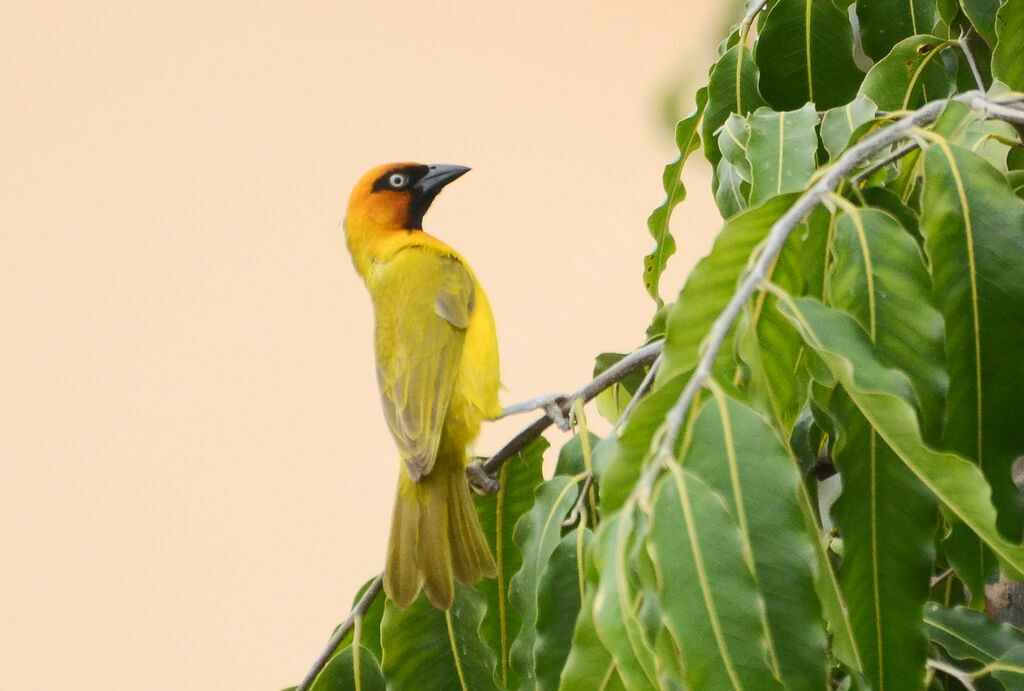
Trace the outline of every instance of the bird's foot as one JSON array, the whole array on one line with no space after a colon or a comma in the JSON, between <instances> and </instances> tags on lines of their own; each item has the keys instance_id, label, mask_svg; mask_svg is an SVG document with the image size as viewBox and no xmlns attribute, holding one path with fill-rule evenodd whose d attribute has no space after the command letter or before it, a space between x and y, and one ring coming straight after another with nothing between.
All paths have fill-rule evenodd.
<instances>
[{"instance_id":1,"label":"bird's foot","mask_svg":"<svg viewBox=\"0 0 1024 691\"><path fill-rule=\"evenodd\" d=\"M477 493L483 495L494 493L500 489L499 483L488 474L484 469L481 460L477 460L466 466L466 475L471 489Z\"/></svg>"}]
</instances>

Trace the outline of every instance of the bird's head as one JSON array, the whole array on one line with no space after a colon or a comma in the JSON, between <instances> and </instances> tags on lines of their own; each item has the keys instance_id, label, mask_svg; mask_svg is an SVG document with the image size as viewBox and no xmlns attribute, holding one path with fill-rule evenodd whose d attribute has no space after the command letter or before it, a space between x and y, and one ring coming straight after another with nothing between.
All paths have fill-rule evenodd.
<instances>
[{"instance_id":1,"label":"bird's head","mask_svg":"<svg viewBox=\"0 0 1024 691\"><path fill-rule=\"evenodd\" d=\"M463 166L439 164L395 163L377 166L364 174L352 191L346 216L346 226L352 223L367 224L387 229L422 230L423 216L442 188L471 169Z\"/></svg>"}]
</instances>

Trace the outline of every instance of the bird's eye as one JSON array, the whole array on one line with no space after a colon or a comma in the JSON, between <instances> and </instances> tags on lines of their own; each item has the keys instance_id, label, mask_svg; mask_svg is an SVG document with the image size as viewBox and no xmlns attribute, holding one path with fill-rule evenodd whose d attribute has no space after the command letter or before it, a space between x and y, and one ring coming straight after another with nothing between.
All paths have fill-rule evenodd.
<instances>
[{"instance_id":1,"label":"bird's eye","mask_svg":"<svg viewBox=\"0 0 1024 691\"><path fill-rule=\"evenodd\" d=\"M389 176L388 181L390 186L397 189L405 186L408 181L408 175L401 173L394 173Z\"/></svg>"}]
</instances>

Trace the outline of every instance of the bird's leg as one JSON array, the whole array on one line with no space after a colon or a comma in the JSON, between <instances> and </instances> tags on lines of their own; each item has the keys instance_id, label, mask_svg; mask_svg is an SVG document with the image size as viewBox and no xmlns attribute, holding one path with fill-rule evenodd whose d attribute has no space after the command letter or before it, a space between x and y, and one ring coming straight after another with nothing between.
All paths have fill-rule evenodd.
<instances>
[{"instance_id":1,"label":"bird's leg","mask_svg":"<svg viewBox=\"0 0 1024 691\"><path fill-rule=\"evenodd\" d=\"M508 416L540 409L563 431L569 431L570 423L566 414L570 401L569 397L561 394L550 394L529 399L513 405L503 408L502 415L495 419L501 419Z\"/></svg>"}]
</instances>

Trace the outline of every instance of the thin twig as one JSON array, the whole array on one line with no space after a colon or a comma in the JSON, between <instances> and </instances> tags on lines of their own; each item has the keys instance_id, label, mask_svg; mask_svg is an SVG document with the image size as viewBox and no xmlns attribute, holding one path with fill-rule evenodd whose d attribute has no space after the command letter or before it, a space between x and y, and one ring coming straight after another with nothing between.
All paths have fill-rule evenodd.
<instances>
[{"instance_id":1,"label":"thin twig","mask_svg":"<svg viewBox=\"0 0 1024 691\"><path fill-rule=\"evenodd\" d=\"M741 22L739 30L740 32L740 38L739 43L744 45L752 23L767 4L768 0L762 0L751 7Z\"/></svg>"},{"instance_id":2,"label":"thin twig","mask_svg":"<svg viewBox=\"0 0 1024 691\"><path fill-rule=\"evenodd\" d=\"M313 682L329 661L337 647L354 625L357 618L364 616L382 589L383 572L372 581L363 595L353 608L346 619L337 629L331 637L327 645L301 683L296 687L296 691L308 691Z\"/></svg>"},{"instance_id":3,"label":"thin twig","mask_svg":"<svg viewBox=\"0 0 1024 691\"><path fill-rule=\"evenodd\" d=\"M916 149L920 146L918 142L913 141L897 149L887 156L872 164L852 177L851 180L856 186L869 177L878 170L903 157Z\"/></svg>"},{"instance_id":4,"label":"thin twig","mask_svg":"<svg viewBox=\"0 0 1024 691\"><path fill-rule=\"evenodd\" d=\"M934 588L944 582L949 577L954 574L954 570L950 568L938 575L933 577L930 582L930 589Z\"/></svg>"},{"instance_id":5,"label":"thin twig","mask_svg":"<svg viewBox=\"0 0 1024 691\"><path fill-rule=\"evenodd\" d=\"M654 361L649 370L614 426L610 434L616 434L625 424L631 415L634 409L650 388L663 360L663 354L659 354L656 360Z\"/></svg>"},{"instance_id":6,"label":"thin twig","mask_svg":"<svg viewBox=\"0 0 1024 691\"><path fill-rule=\"evenodd\" d=\"M664 340L658 340L640 348L626 356L565 399L564 403L560 406L563 413L567 415L572 401L580 397L586 403L602 391L632 373L649 365L660 355L664 344ZM506 461L524 448L553 423L551 417L544 415L525 428L497 452L483 463L474 463L489 475L493 475L501 466Z\"/></svg>"},{"instance_id":7,"label":"thin twig","mask_svg":"<svg viewBox=\"0 0 1024 691\"><path fill-rule=\"evenodd\" d=\"M969 673L945 662L934 659L928 659L925 666L930 669L942 672L954 678L969 691L976 691L976 688Z\"/></svg>"},{"instance_id":8,"label":"thin twig","mask_svg":"<svg viewBox=\"0 0 1024 691\"><path fill-rule=\"evenodd\" d=\"M956 43L963 53L968 63L975 81L979 89L983 91L986 89L982 76L980 72L974 55L969 43L969 38L975 34L973 28L969 31L961 34Z\"/></svg>"}]
</instances>

